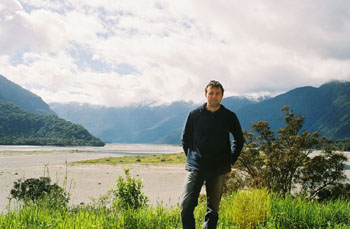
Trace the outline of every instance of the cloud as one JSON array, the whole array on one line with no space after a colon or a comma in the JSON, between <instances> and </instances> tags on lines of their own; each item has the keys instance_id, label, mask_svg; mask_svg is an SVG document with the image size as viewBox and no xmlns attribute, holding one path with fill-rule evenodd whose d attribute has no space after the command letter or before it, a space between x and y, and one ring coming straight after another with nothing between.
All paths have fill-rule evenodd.
<instances>
[{"instance_id":1,"label":"cloud","mask_svg":"<svg viewBox=\"0 0 350 229\"><path fill-rule=\"evenodd\" d=\"M275 95L297 87L306 85L317 86L331 79L350 80L350 3L346 1L309 1L296 3L284 0L278 2L205 0L186 1L182 0L175 1L153 0L142 1L126 0L87 1L65 0L4 0L0 5L0 60L2 68L2 75L42 96L46 102L73 102L90 103L111 106L123 106L132 104L149 103L161 104L181 100L200 102L204 101L203 88L210 79L217 79L223 83L227 95Z\"/></svg>"}]
</instances>

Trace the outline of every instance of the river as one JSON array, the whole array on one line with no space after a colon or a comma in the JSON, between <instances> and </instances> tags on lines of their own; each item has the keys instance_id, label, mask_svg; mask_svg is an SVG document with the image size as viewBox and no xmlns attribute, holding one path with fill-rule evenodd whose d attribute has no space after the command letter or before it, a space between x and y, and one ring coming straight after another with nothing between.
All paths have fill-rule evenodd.
<instances>
[{"instance_id":1,"label":"river","mask_svg":"<svg viewBox=\"0 0 350 229\"><path fill-rule=\"evenodd\" d=\"M50 165L83 160L94 159L104 157L115 157L129 155L165 154L168 153L178 153L183 151L181 147L176 145L148 144L107 144L103 147L94 147L86 146L68 147L46 146L10 145L12 146L4 145L0 145L0 171L5 169L14 168L19 168L49 164Z\"/></svg>"}]
</instances>

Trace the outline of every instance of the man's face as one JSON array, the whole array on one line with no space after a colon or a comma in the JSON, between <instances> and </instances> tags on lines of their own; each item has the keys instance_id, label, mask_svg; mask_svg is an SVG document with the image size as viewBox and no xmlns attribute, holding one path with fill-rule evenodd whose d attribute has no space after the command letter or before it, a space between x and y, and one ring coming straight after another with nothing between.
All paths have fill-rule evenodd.
<instances>
[{"instance_id":1,"label":"man's face","mask_svg":"<svg viewBox=\"0 0 350 229\"><path fill-rule=\"evenodd\" d=\"M207 104L211 107L215 108L219 106L220 106L221 101L223 97L223 94L221 88L217 87L213 87L209 86L207 89L207 94L206 92L205 96L207 100Z\"/></svg>"}]
</instances>

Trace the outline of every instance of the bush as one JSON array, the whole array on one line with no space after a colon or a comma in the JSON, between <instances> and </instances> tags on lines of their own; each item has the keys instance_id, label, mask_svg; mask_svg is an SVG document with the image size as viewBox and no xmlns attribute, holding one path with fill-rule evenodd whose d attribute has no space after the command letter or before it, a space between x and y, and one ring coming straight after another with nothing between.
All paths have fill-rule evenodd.
<instances>
[{"instance_id":1,"label":"bush","mask_svg":"<svg viewBox=\"0 0 350 229\"><path fill-rule=\"evenodd\" d=\"M141 191L142 187L143 187L141 179L136 179L132 177L131 178L130 172L128 169L124 169L126 178L121 177L120 175L116 184L116 190L112 190L112 192L114 196L113 206L118 208L125 209L136 209L147 206L148 201L148 197Z\"/></svg>"},{"instance_id":2,"label":"bush","mask_svg":"<svg viewBox=\"0 0 350 229\"><path fill-rule=\"evenodd\" d=\"M271 130L268 122L264 121L253 123L251 132L244 131L245 139L245 145L239 158L232 171L227 177L227 181L224 189L225 193L231 193L235 190L249 188L266 188L275 193L284 195L293 194L298 194L306 196L312 199L324 200L329 199L348 198L350 192L344 193L349 185L350 185L344 170L347 159L346 156L330 143L325 137L321 137L318 132L310 133L302 130L305 117L299 114L295 114L286 106L281 109L284 116L285 126L275 131Z\"/></svg>"},{"instance_id":3,"label":"bush","mask_svg":"<svg viewBox=\"0 0 350 229\"><path fill-rule=\"evenodd\" d=\"M39 178L31 178L24 180L20 179L14 182L14 187L10 190L11 197L17 200L22 201L26 204L34 203L35 204L45 199L49 205L53 207L61 206L66 207L69 201L69 195L65 192L63 188L56 184L50 184L52 180L48 177L41 177Z\"/></svg>"}]
</instances>

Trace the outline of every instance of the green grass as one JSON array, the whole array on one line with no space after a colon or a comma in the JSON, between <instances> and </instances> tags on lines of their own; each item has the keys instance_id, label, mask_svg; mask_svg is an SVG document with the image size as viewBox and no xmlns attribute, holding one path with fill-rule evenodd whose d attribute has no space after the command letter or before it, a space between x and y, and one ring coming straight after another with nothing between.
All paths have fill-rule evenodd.
<instances>
[{"instance_id":1,"label":"green grass","mask_svg":"<svg viewBox=\"0 0 350 229\"><path fill-rule=\"evenodd\" d=\"M181 164L185 163L186 159L185 154L183 153L175 153L173 154L160 154L156 155L134 156L112 157L110 157L97 159L74 162L74 164L106 164L110 165L127 164L176 164Z\"/></svg>"},{"instance_id":2,"label":"green grass","mask_svg":"<svg viewBox=\"0 0 350 229\"><path fill-rule=\"evenodd\" d=\"M239 191L229 196L223 197L219 214L218 228L285 228L350 228L350 200L341 200L322 203L314 201L309 201L302 198L284 197L269 193L265 190L251 190L249 191ZM105 205L97 204L93 204L85 206L75 206L67 208L60 207L58 206L55 210L44 205L31 205L11 211L6 214L0 214L0 228L126 228L135 229L140 228L144 229L151 228L181 228L180 211L179 207L166 208L160 205L154 207L150 206L135 210L130 209L126 210L114 209ZM195 211L196 224L196 228L200 228L205 214L205 203L204 198L200 198L200 202Z\"/></svg>"}]
</instances>

